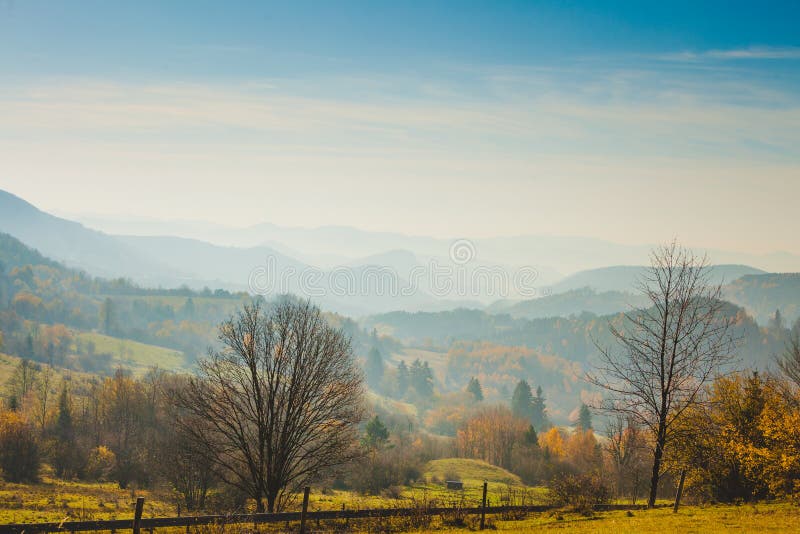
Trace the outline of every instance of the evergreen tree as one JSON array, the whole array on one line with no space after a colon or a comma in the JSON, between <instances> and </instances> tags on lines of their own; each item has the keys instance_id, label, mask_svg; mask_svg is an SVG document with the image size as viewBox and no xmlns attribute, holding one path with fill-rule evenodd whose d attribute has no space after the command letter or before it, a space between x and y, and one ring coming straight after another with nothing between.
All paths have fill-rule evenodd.
<instances>
[{"instance_id":1,"label":"evergreen tree","mask_svg":"<svg viewBox=\"0 0 800 534\"><path fill-rule=\"evenodd\" d=\"M398 365L397 374L397 380L398 392L399 396L403 396L407 391L410 384L410 375L409 370L404 361L402 359Z\"/></svg>"},{"instance_id":2,"label":"evergreen tree","mask_svg":"<svg viewBox=\"0 0 800 534\"><path fill-rule=\"evenodd\" d=\"M530 386L526 380L520 380L515 387L512 397L511 406L514 416L531 421L533 413L533 400Z\"/></svg>"},{"instance_id":3,"label":"evergreen tree","mask_svg":"<svg viewBox=\"0 0 800 534\"><path fill-rule=\"evenodd\" d=\"M58 415L53 433L56 443L53 459L53 466L58 476L66 478L76 474L79 461L70 402L66 385L62 387L58 405Z\"/></svg>"},{"instance_id":4,"label":"evergreen tree","mask_svg":"<svg viewBox=\"0 0 800 534\"><path fill-rule=\"evenodd\" d=\"M365 430L364 443L368 446L374 448L382 446L388 439L389 435L389 431L377 415L376 415L366 425Z\"/></svg>"},{"instance_id":5,"label":"evergreen tree","mask_svg":"<svg viewBox=\"0 0 800 534\"><path fill-rule=\"evenodd\" d=\"M536 431L533 425L529 425L529 426L524 436L524 440L525 444L532 446L538 446L538 436Z\"/></svg>"},{"instance_id":6,"label":"evergreen tree","mask_svg":"<svg viewBox=\"0 0 800 534\"><path fill-rule=\"evenodd\" d=\"M579 411L578 418L576 422L576 428L584 431L592 429L592 419L591 412L588 406L584 403L582 403Z\"/></svg>"},{"instance_id":7,"label":"evergreen tree","mask_svg":"<svg viewBox=\"0 0 800 534\"><path fill-rule=\"evenodd\" d=\"M467 391L472 394L474 401L481 401L484 399L480 383L476 377L472 377L467 386Z\"/></svg>"},{"instance_id":8,"label":"evergreen tree","mask_svg":"<svg viewBox=\"0 0 800 534\"><path fill-rule=\"evenodd\" d=\"M410 382L416 393L423 398L430 398L433 394L433 375L427 361L423 362L417 359L412 364L410 371Z\"/></svg>"},{"instance_id":9,"label":"evergreen tree","mask_svg":"<svg viewBox=\"0 0 800 534\"><path fill-rule=\"evenodd\" d=\"M113 315L113 303L111 299L107 297L103 302L101 306L100 315L100 325L102 330L104 334L109 335L111 334L114 320Z\"/></svg>"},{"instance_id":10,"label":"evergreen tree","mask_svg":"<svg viewBox=\"0 0 800 534\"><path fill-rule=\"evenodd\" d=\"M377 348L373 347L369 352L366 361L365 369L367 382L369 386L376 390L380 387L383 376L384 375L385 365L383 358Z\"/></svg>"},{"instance_id":11,"label":"evergreen tree","mask_svg":"<svg viewBox=\"0 0 800 534\"><path fill-rule=\"evenodd\" d=\"M195 310L195 305L192 298L190 296L186 301L183 307L182 312L183 317L190 319L194 318L196 309Z\"/></svg>"},{"instance_id":12,"label":"evergreen tree","mask_svg":"<svg viewBox=\"0 0 800 534\"><path fill-rule=\"evenodd\" d=\"M540 430L548 425L548 419L546 413L546 409L545 400L541 386L539 386L536 391L536 395L532 400L532 408L531 421L534 426Z\"/></svg>"}]
</instances>

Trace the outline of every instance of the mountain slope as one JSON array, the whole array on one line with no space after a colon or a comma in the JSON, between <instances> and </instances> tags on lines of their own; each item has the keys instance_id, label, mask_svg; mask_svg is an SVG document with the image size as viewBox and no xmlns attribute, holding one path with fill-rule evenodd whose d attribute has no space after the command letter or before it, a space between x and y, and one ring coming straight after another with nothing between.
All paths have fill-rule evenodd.
<instances>
[{"instance_id":1,"label":"mountain slope","mask_svg":"<svg viewBox=\"0 0 800 534\"><path fill-rule=\"evenodd\" d=\"M800 317L800 273L781 273L777 274L747 275L740 278L727 285L724 289L724 294L726 299L745 308L762 324L766 324L774 315L776 310L780 310L784 318L786 327Z\"/></svg>"},{"instance_id":2,"label":"mountain slope","mask_svg":"<svg viewBox=\"0 0 800 534\"><path fill-rule=\"evenodd\" d=\"M87 228L80 224L45 213L24 200L0 189L0 231L12 236L49 257L98 276L115 277L123 276L133 278L140 282L156 285L169 278L177 278L179 273L159 262L149 258L145 258L112 236Z\"/></svg>"}]
</instances>

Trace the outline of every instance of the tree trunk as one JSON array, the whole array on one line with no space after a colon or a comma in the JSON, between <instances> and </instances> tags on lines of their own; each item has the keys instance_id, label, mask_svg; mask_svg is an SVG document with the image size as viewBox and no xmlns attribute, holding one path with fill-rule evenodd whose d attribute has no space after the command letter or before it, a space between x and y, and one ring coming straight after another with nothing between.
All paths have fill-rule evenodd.
<instances>
[{"instance_id":1,"label":"tree trunk","mask_svg":"<svg viewBox=\"0 0 800 534\"><path fill-rule=\"evenodd\" d=\"M651 477L651 481L650 492L648 500L648 508L653 508L655 504L658 488L660 469L663 453L665 439L660 432L657 441L654 455L652 472Z\"/></svg>"}]
</instances>

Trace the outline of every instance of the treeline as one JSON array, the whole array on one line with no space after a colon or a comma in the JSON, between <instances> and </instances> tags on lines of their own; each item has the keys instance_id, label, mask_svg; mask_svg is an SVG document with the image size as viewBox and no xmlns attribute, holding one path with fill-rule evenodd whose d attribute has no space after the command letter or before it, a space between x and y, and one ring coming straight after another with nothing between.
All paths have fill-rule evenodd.
<instances>
[{"instance_id":1,"label":"treeline","mask_svg":"<svg viewBox=\"0 0 800 534\"><path fill-rule=\"evenodd\" d=\"M589 313L566 317L554 317L539 319L518 319L505 314L494 315L478 310L460 309L440 312L394 312L369 317L362 321L367 328L390 326L394 336L408 345L444 351L450 350L454 343L484 341L507 346L521 346L531 348L544 354L556 356L573 362L586 363L597 353L595 342L604 345L614 341L609 327L619 327L624 323L626 314L599 316ZM742 358L740 365L762 367L783 349L784 341L791 324L784 324L780 330L768 326L760 326L748 315L744 309L732 304L726 304L723 313L733 321L733 334L741 340L740 351Z\"/></svg>"}]
</instances>

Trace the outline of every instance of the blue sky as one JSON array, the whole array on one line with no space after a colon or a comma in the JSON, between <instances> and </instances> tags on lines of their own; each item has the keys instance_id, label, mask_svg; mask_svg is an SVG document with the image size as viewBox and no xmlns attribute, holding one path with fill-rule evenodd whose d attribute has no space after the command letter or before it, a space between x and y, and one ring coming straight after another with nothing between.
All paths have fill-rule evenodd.
<instances>
[{"instance_id":1,"label":"blue sky","mask_svg":"<svg viewBox=\"0 0 800 534\"><path fill-rule=\"evenodd\" d=\"M64 212L197 219L240 225L266 221L289 225L347 224L370 229L445 236L521 234L586 235L624 242L655 242L676 236L691 244L751 251L799 250L794 201L800 193L800 7L797 2L193 2L52 2L0 0L0 117L0 185L46 208ZM676 203L687 215L675 217Z\"/></svg>"},{"instance_id":2,"label":"blue sky","mask_svg":"<svg viewBox=\"0 0 800 534\"><path fill-rule=\"evenodd\" d=\"M356 70L387 72L433 68L440 62L529 65L554 65L566 59L664 54L759 47L783 48L800 46L797 25L800 8L796 2L568 2L482 2L466 1L418 2L220 2L198 1L76 2L3 0L0 37L3 71L22 75L94 75L165 76L187 78L302 75L306 72Z\"/></svg>"}]
</instances>

